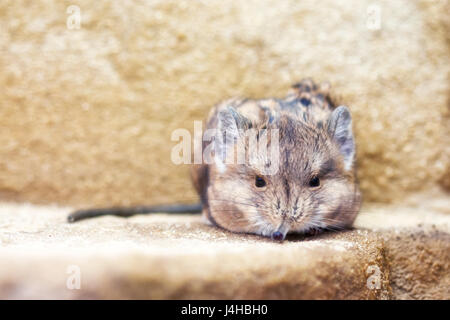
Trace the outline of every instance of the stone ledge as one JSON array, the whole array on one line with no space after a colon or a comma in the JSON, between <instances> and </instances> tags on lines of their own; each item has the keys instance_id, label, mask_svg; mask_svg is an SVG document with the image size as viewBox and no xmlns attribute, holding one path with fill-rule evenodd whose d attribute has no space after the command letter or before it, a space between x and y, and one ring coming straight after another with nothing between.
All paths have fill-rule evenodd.
<instances>
[{"instance_id":1,"label":"stone ledge","mask_svg":"<svg viewBox=\"0 0 450 320\"><path fill-rule=\"evenodd\" d=\"M291 236L281 244L254 236L232 234L203 224L199 215L164 215L138 216L127 219L108 217L84 221L76 224L66 224L65 218L70 209L66 208L35 206L23 204L1 204L0 209L0 298L52 298L75 299L83 298L142 299L353 299L429 298L449 299L449 215L431 211L421 215L419 209L384 207L363 210L354 230L340 233L328 233L315 237ZM68 266L79 266L81 273L81 290L67 290ZM374 289L370 282L379 269L380 289Z\"/></svg>"}]
</instances>

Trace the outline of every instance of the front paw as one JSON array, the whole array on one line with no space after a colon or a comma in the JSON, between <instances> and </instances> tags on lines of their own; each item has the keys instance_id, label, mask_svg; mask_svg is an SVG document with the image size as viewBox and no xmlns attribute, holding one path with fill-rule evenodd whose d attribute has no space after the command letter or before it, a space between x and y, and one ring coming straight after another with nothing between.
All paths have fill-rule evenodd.
<instances>
[{"instance_id":1,"label":"front paw","mask_svg":"<svg viewBox=\"0 0 450 320\"><path fill-rule=\"evenodd\" d=\"M313 227L315 228L310 228L309 230L304 233L307 236L317 236L324 232L325 230L321 228L317 227Z\"/></svg>"}]
</instances>

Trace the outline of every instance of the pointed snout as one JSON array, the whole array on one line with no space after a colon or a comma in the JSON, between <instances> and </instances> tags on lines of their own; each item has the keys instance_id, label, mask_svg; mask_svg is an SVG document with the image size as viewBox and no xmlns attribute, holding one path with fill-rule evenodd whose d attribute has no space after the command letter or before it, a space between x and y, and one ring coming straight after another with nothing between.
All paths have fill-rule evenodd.
<instances>
[{"instance_id":1,"label":"pointed snout","mask_svg":"<svg viewBox=\"0 0 450 320\"><path fill-rule=\"evenodd\" d=\"M276 231L272 233L271 238L272 240L276 241L280 241L280 242L284 240L285 236L285 234L283 234L283 233L279 231Z\"/></svg>"},{"instance_id":2,"label":"pointed snout","mask_svg":"<svg viewBox=\"0 0 450 320\"><path fill-rule=\"evenodd\" d=\"M286 235L288 232L290 227L289 223L285 220L283 219L276 229L272 232L271 237L272 240L281 242L285 239Z\"/></svg>"}]
</instances>

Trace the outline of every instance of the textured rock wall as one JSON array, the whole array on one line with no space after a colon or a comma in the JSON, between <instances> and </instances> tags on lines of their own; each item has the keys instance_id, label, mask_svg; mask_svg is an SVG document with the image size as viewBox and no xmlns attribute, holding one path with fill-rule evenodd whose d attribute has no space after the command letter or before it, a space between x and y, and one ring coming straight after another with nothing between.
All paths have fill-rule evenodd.
<instances>
[{"instance_id":1,"label":"textured rock wall","mask_svg":"<svg viewBox=\"0 0 450 320\"><path fill-rule=\"evenodd\" d=\"M440 185L449 187L449 70L450 27L448 19L449 0L399 1L312 1L277 1L273 0L227 1L16 1L3 0L0 7L0 197L7 200L57 203L75 205L94 205L194 201L196 197L190 185L186 167L173 165L170 160L172 130L183 127L192 131L194 120L200 120L212 104L234 95L255 97L282 96L293 82L305 77L330 82L339 100L349 105L353 113L357 139L361 186L367 201L398 201L408 194ZM66 25L68 5L77 5L81 10L81 28L70 30ZM380 29L373 18L379 8L381 14ZM372 11L371 4L379 6Z\"/></svg>"}]
</instances>

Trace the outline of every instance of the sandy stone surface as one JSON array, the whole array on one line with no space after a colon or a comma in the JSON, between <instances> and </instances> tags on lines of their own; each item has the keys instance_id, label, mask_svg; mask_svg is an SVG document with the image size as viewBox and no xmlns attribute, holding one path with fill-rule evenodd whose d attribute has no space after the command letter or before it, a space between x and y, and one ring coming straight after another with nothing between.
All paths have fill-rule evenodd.
<instances>
[{"instance_id":1,"label":"sandy stone surface","mask_svg":"<svg viewBox=\"0 0 450 320\"><path fill-rule=\"evenodd\" d=\"M329 81L338 100L350 107L354 117L361 185L366 201L399 201L409 194L439 186L449 187L449 42L450 26L448 16L450 2L446 0L384 1L379 3L381 17L379 30L373 30L367 12L372 0L333 1L296 0L204 1L163 0L141 1L29 1L5 0L0 3L0 195L3 200L78 206L88 205L141 204L196 200L185 166L175 166L170 160L172 130L179 128L193 129L193 121L203 119L208 109L220 100L236 95L252 97L283 96L291 84L305 77L312 77L318 81ZM77 5L81 11L81 29L69 30L66 26L68 5Z\"/></svg>"},{"instance_id":2,"label":"sandy stone surface","mask_svg":"<svg viewBox=\"0 0 450 320\"><path fill-rule=\"evenodd\" d=\"M290 236L281 244L255 236L234 234L205 225L199 215L176 215L158 214L128 218L105 217L69 224L65 221L69 208L2 203L0 207L0 298L50 298L177 299L279 299L381 299L404 298L427 299L432 298L449 299L450 271L450 216L443 211L434 210L400 207L370 207L363 210L354 230L340 233L327 233L316 237ZM75 284L69 279L79 271L81 289L68 289Z\"/></svg>"}]
</instances>

